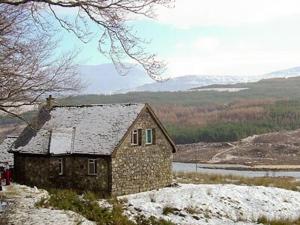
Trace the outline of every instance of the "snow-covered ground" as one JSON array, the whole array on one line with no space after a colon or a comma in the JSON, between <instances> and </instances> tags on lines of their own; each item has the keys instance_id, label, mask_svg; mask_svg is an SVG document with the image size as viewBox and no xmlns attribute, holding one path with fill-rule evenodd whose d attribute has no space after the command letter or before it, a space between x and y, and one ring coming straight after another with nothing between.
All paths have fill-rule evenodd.
<instances>
[{"instance_id":1,"label":"snow-covered ground","mask_svg":"<svg viewBox=\"0 0 300 225\"><path fill-rule=\"evenodd\" d=\"M73 225L77 224L86 225L94 225L96 224L75 213L70 211L56 210L45 208L39 208L35 207L35 203L43 197L47 197L48 193L43 190L35 188L31 188L23 185L14 184L9 186L3 187L4 191L0 193L4 198L10 200L11 204L7 213L8 220L8 224L19 225L61 225L59 224L68 225Z\"/></svg>"},{"instance_id":2,"label":"snow-covered ground","mask_svg":"<svg viewBox=\"0 0 300 225\"><path fill-rule=\"evenodd\" d=\"M128 207L127 214L131 216L139 214L143 214L148 217L153 216L171 221L177 224L184 225L206 224L213 225L236 224L245 225L256 224L257 219L262 216L270 218L298 218L300 215L300 193L277 188L252 186L224 185L206 185L184 184L179 184L179 187L172 187L159 190L124 196L128 201L127 203ZM168 207L179 209L167 215L163 215L163 208Z\"/></svg>"},{"instance_id":3,"label":"snow-covered ground","mask_svg":"<svg viewBox=\"0 0 300 225\"><path fill-rule=\"evenodd\" d=\"M295 192L277 188L252 186L224 185L179 184L179 186L119 197L126 200L127 208L125 212L128 216L133 218L134 215L142 214L147 217L152 216L169 220L179 225L235 225L248 225L256 224L257 219L262 216L270 218L289 218L291 219L300 217L300 192ZM68 211L40 208L35 207L35 203L43 197L47 197L48 193L43 190L14 184L8 187L4 187L4 191L0 194L5 199L13 202L8 212L9 224L20 225L57 225L61 224L66 225L77 225L75 224L89 225L96 224L73 212ZM173 208L171 213L163 216L163 210L167 207ZM102 207L111 207L106 200L100 200Z\"/></svg>"}]
</instances>

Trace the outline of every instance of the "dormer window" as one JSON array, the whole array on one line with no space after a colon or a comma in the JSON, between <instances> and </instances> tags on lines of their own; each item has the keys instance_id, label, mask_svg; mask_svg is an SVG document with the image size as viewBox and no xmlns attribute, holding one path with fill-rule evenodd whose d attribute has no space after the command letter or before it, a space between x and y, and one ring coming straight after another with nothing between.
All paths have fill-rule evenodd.
<instances>
[{"instance_id":1,"label":"dormer window","mask_svg":"<svg viewBox=\"0 0 300 225\"><path fill-rule=\"evenodd\" d=\"M141 145L142 143L142 129L134 129L136 130L132 130L131 135L131 145Z\"/></svg>"}]
</instances>

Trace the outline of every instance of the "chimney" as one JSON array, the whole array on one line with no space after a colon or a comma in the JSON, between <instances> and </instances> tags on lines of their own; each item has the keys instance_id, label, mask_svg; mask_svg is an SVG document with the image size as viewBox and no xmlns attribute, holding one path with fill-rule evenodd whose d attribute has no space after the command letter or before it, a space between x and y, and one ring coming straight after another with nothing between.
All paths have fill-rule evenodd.
<instances>
[{"instance_id":1,"label":"chimney","mask_svg":"<svg viewBox=\"0 0 300 225\"><path fill-rule=\"evenodd\" d=\"M54 101L54 97L53 99L52 95L48 95L50 96L47 98L46 99L46 106L49 110L50 109L53 107Z\"/></svg>"}]
</instances>

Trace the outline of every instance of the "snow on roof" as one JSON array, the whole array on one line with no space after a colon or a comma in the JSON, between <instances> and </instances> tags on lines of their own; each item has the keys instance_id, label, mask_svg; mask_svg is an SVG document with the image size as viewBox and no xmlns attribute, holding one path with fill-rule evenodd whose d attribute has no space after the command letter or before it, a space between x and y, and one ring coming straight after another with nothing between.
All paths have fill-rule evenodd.
<instances>
[{"instance_id":1,"label":"snow on roof","mask_svg":"<svg viewBox=\"0 0 300 225\"><path fill-rule=\"evenodd\" d=\"M16 137L7 137L0 145L0 167L5 167L6 162L7 163L11 166L13 166L13 154L7 152L9 151L13 143L16 139Z\"/></svg>"},{"instance_id":2,"label":"snow on roof","mask_svg":"<svg viewBox=\"0 0 300 225\"><path fill-rule=\"evenodd\" d=\"M52 130L51 134L50 145L50 154L68 154L72 153L73 145L75 134L75 127L71 128L64 128L56 129Z\"/></svg>"},{"instance_id":3,"label":"snow on roof","mask_svg":"<svg viewBox=\"0 0 300 225\"><path fill-rule=\"evenodd\" d=\"M72 153L85 154L89 154L110 155L145 105L143 104L109 104L105 105L73 106L57 106L52 109L50 113L51 117L31 139L27 145L21 146L14 150L21 153L44 154L48 154L50 146L50 153L57 154L63 154L68 152L71 147L72 149ZM74 133L71 134L71 129L74 129Z\"/></svg>"}]
</instances>

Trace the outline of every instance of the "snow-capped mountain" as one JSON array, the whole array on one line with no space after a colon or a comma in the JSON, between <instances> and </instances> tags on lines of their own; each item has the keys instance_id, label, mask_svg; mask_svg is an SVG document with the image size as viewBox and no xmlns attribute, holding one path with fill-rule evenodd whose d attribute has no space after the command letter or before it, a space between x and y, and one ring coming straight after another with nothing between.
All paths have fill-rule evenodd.
<instances>
[{"instance_id":1,"label":"snow-capped mountain","mask_svg":"<svg viewBox=\"0 0 300 225\"><path fill-rule=\"evenodd\" d=\"M102 64L98 65L83 65L79 66L79 76L83 83L86 87L83 91L84 94L110 94L118 90L123 89L127 89L127 88L131 89L153 81L146 73L137 67L133 67L128 73L128 74L123 76L118 73L115 68L113 64Z\"/></svg>"},{"instance_id":2,"label":"snow-capped mountain","mask_svg":"<svg viewBox=\"0 0 300 225\"><path fill-rule=\"evenodd\" d=\"M132 68L130 72L125 76L119 75L112 64L103 64L94 66L86 65L80 66L80 76L83 82L87 85L87 89L83 91L86 94L111 94L133 92L140 92L147 91L151 92L168 91L185 91L197 87L201 87L216 84L230 84L251 82L255 82L264 79L280 77L287 77L300 76L300 67L295 67L290 69L272 72L267 74L250 76L236 75L188 75L172 78L159 82L153 80L143 71L137 67Z\"/></svg>"},{"instance_id":3,"label":"snow-capped mountain","mask_svg":"<svg viewBox=\"0 0 300 225\"><path fill-rule=\"evenodd\" d=\"M152 92L173 91L183 91L188 90L195 87L211 85L212 84L230 84L242 82L247 82L255 80L254 78L248 77L237 76L223 75L185 75L187 76L182 76L174 78L169 79L161 82L154 82L137 87L133 89L125 89L118 91L120 93L146 91Z\"/></svg>"},{"instance_id":4,"label":"snow-capped mountain","mask_svg":"<svg viewBox=\"0 0 300 225\"><path fill-rule=\"evenodd\" d=\"M246 76L240 75L189 75L172 78L162 82L154 82L137 87L133 89L125 89L119 91L118 93L134 92L141 91L157 92L162 91L184 91L189 90L193 88L206 86L214 84L231 84L240 83L255 82L263 79L283 77L287 77L300 76L300 67L296 67L290 69L272 72L267 74L259 75Z\"/></svg>"},{"instance_id":5,"label":"snow-capped mountain","mask_svg":"<svg viewBox=\"0 0 300 225\"><path fill-rule=\"evenodd\" d=\"M277 71L269 73L264 75L264 78L268 78L283 77L291 77L300 76L300 67L295 67L291 68L284 70Z\"/></svg>"}]
</instances>

